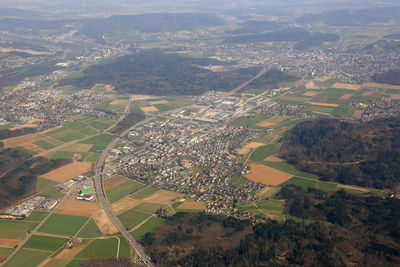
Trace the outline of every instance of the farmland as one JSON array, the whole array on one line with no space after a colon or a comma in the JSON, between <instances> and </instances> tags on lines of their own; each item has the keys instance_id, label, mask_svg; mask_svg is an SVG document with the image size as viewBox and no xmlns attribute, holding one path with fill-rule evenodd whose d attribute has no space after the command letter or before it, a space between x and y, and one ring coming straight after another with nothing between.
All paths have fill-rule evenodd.
<instances>
[{"instance_id":1,"label":"farmland","mask_svg":"<svg viewBox=\"0 0 400 267\"><path fill-rule=\"evenodd\" d=\"M95 258L99 256L100 255L103 257L116 257L117 255L117 250L118 242L117 238L110 238L106 239L98 239L94 240L78 254L75 258L76 259L84 259Z\"/></svg>"},{"instance_id":2,"label":"farmland","mask_svg":"<svg viewBox=\"0 0 400 267\"><path fill-rule=\"evenodd\" d=\"M84 224L89 218L88 217L56 214L52 214L48 219L38 230L38 232L45 233L63 235L72 236L76 234L77 232Z\"/></svg>"},{"instance_id":3,"label":"farmland","mask_svg":"<svg viewBox=\"0 0 400 267\"><path fill-rule=\"evenodd\" d=\"M257 164L251 164L250 166L251 168L250 173L246 175L247 178L253 181L269 185L278 185L285 181L291 177L292 176L288 174L272 168L263 165Z\"/></svg>"},{"instance_id":4,"label":"farmland","mask_svg":"<svg viewBox=\"0 0 400 267\"><path fill-rule=\"evenodd\" d=\"M14 257L3 266L7 267L11 267L32 266L36 266L42 262L45 259L52 254L52 252L32 250L28 249L20 249L14 256Z\"/></svg>"},{"instance_id":5,"label":"farmland","mask_svg":"<svg viewBox=\"0 0 400 267\"><path fill-rule=\"evenodd\" d=\"M86 162L73 162L43 175L42 176L42 177L59 183L64 182L73 178L78 175L83 174L87 172L91 169L91 164Z\"/></svg>"},{"instance_id":6,"label":"farmland","mask_svg":"<svg viewBox=\"0 0 400 267\"><path fill-rule=\"evenodd\" d=\"M24 244L23 248L27 248L39 250L55 251L65 244L70 240L66 238L61 238L50 236L38 235L34 235Z\"/></svg>"},{"instance_id":7,"label":"farmland","mask_svg":"<svg viewBox=\"0 0 400 267\"><path fill-rule=\"evenodd\" d=\"M133 193L145 187L144 185L134 181L130 180L106 191L106 194L109 202L112 203L117 201L123 198L128 195Z\"/></svg>"},{"instance_id":8,"label":"farmland","mask_svg":"<svg viewBox=\"0 0 400 267\"><path fill-rule=\"evenodd\" d=\"M23 239L27 233L27 232L32 230L39 224L36 222L26 221L6 220L0 220L0 238L17 239Z\"/></svg>"},{"instance_id":9,"label":"farmland","mask_svg":"<svg viewBox=\"0 0 400 267\"><path fill-rule=\"evenodd\" d=\"M129 210L119 215L118 217L121 221L124 226L128 229L131 229L139 224L146 219L152 215L149 215L149 214L137 211L133 209L131 210Z\"/></svg>"}]
</instances>

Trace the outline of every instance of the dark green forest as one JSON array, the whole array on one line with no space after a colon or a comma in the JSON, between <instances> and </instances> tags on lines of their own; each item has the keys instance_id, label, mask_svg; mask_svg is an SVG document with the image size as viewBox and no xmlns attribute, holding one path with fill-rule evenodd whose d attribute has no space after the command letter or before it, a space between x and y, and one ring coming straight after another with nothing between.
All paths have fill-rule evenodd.
<instances>
[{"instance_id":1,"label":"dark green forest","mask_svg":"<svg viewBox=\"0 0 400 267\"><path fill-rule=\"evenodd\" d=\"M118 58L104 64L98 64L85 69L83 77L72 79L67 79L61 82L59 86L72 84L72 85L85 88L90 88L96 84L101 83L114 85L119 93L162 95L199 95L208 90L216 90L225 91L232 90L236 87L255 76L259 70L258 68L245 69L217 73L201 68L201 66L216 65L223 65L227 64L216 60L184 57L174 54L165 54L158 50L150 50Z\"/></svg>"},{"instance_id":2,"label":"dark green forest","mask_svg":"<svg viewBox=\"0 0 400 267\"><path fill-rule=\"evenodd\" d=\"M344 266L348 265L363 266L396 266L400 259L400 223L397 219L400 215L400 200L394 199L385 199L369 196L359 196L348 194L343 191L332 193L310 188L308 191L300 187L290 185L282 189L277 198L286 201L285 213L296 217L315 220L311 224L298 223L288 218L284 223L269 219L262 223L254 223L248 220L240 220L230 217L202 214L178 213L171 217L152 233L148 233L140 240L146 250L158 266Z\"/></svg>"},{"instance_id":3,"label":"dark green forest","mask_svg":"<svg viewBox=\"0 0 400 267\"><path fill-rule=\"evenodd\" d=\"M400 179L400 130L400 118L387 118L364 122L343 122L332 119L324 119L299 123L283 136L279 154L289 162L296 165L298 169L317 174L322 180L335 181L345 184L352 184L369 187L382 188L394 188L399 185Z\"/></svg>"},{"instance_id":4,"label":"dark green forest","mask_svg":"<svg viewBox=\"0 0 400 267\"><path fill-rule=\"evenodd\" d=\"M383 73L377 74L376 73L373 77L374 81L378 83L385 83L395 85L400 85L400 70L391 70Z\"/></svg>"},{"instance_id":5,"label":"dark green forest","mask_svg":"<svg viewBox=\"0 0 400 267\"><path fill-rule=\"evenodd\" d=\"M280 88L279 83L284 82L293 82L299 79L296 77L276 69L271 69L257 79L253 81L242 89L241 91L244 91L253 88L265 89L269 89Z\"/></svg>"}]
</instances>

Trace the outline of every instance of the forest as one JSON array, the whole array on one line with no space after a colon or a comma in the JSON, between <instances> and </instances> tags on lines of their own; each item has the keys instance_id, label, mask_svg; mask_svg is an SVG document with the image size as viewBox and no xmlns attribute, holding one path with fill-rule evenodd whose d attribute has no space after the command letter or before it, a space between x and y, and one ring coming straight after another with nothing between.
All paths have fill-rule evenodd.
<instances>
[{"instance_id":1,"label":"forest","mask_svg":"<svg viewBox=\"0 0 400 267\"><path fill-rule=\"evenodd\" d=\"M37 132L37 129L35 128L25 127L27 128L21 128L13 130L5 129L0 129L0 140L7 139L13 137L15 137L33 133Z\"/></svg>"},{"instance_id":2,"label":"forest","mask_svg":"<svg viewBox=\"0 0 400 267\"><path fill-rule=\"evenodd\" d=\"M10 148L0 150L0 169L2 170L0 178L0 209L10 205L27 196L35 192L37 179L41 175L70 162L70 160L63 159L55 160L50 160L40 157L30 159L31 155L25 152Z\"/></svg>"},{"instance_id":3,"label":"forest","mask_svg":"<svg viewBox=\"0 0 400 267\"><path fill-rule=\"evenodd\" d=\"M363 122L343 122L333 119L323 119L312 121L308 121L300 123L287 132L283 138L279 153L281 156L301 170L317 174L322 180L335 181L345 184L353 184L367 187L395 189L399 185L400 179L400 138L398 134L400 130L400 118L386 118Z\"/></svg>"},{"instance_id":4,"label":"forest","mask_svg":"<svg viewBox=\"0 0 400 267\"><path fill-rule=\"evenodd\" d=\"M124 94L177 95L199 95L209 90L213 90L226 91L231 90L257 75L259 68L242 69L224 72L214 72L204 69L204 66L213 65L225 65L226 63L210 59L194 58L184 57L174 54L165 54L158 50L149 50L138 53L114 59L104 64L99 64L89 67L83 72L84 76L65 80L60 82L59 86L72 84L72 85L85 88L91 88L96 84L101 83L114 85L117 91Z\"/></svg>"},{"instance_id":5,"label":"forest","mask_svg":"<svg viewBox=\"0 0 400 267\"><path fill-rule=\"evenodd\" d=\"M257 79L253 81L242 89L241 91L244 91L252 88L265 89L271 89L278 88L280 87L279 83L284 82L293 82L299 79L296 77L276 69L271 69Z\"/></svg>"},{"instance_id":6,"label":"forest","mask_svg":"<svg viewBox=\"0 0 400 267\"><path fill-rule=\"evenodd\" d=\"M382 73L373 75L373 80L378 83L385 83L395 85L400 85L400 70L392 70Z\"/></svg>"},{"instance_id":7,"label":"forest","mask_svg":"<svg viewBox=\"0 0 400 267\"><path fill-rule=\"evenodd\" d=\"M395 266L400 259L399 238L400 223L396 219L400 214L400 201L396 199L384 199L368 196L355 196L341 191L334 193L328 193L315 189L306 190L296 186L286 186L276 198L286 201L285 213L296 217L314 219L313 223L298 223L289 218L284 222L268 219L264 222L254 223L248 220L241 220L230 217L203 214L178 213L170 217L158 228L154 232L146 234L140 241L157 266L286 266L290 265L301 266L344 266L348 265L363 266Z\"/></svg>"}]
</instances>

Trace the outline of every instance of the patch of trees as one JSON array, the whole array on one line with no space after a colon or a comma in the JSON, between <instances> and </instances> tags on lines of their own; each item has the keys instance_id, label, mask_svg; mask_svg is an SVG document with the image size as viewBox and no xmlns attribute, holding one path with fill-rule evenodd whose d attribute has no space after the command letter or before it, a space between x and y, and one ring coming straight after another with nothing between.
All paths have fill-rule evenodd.
<instances>
[{"instance_id":1,"label":"patch of trees","mask_svg":"<svg viewBox=\"0 0 400 267\"><path fill-rule=\"evenodd\" d=\"M375 260L386 262L381 264L389 266L400 259L400 223L398 219L400 216L400 200L393 198L381 198L369 195L365 196L350 194L342 190L337 192L332 192L328 193L314 188L305 189L294 185L288 185L281 190L277 197L286 200L286 205L285 212L290 215L306 219L328 221L335 225L331 227L341 244L336 248L341 249L343 244L348 244L347 249L351 246L353 251L359 251L368 255L374 255Z\"/></svg>"},{"instance_id":2,"label":"patch of trees","mask_svg":"<svg viewBox=\"0 0 400 267\"><path fill-rule=\"evenodd\" d=\"M139 122L145 119L146 117L144 114L140 113L129 113L124 119L119 122L114 130L112 130L112 133L116 134L120 134L125 130L129 128Z\"/></svg>"},{"instance_id":3,"label":"patch of trees","mask_svg":"<svg viewBox=\"0 0 400 267\"><path fill-rule=\"evenodd\" d=\"M94 259L91 259L87 260L80 264L81 267L129 267L134 266L130 259L126 258L117 258L119 259L113 258L98 258Z\"/></svg>"},{"instance_id":4,"label":"patch of trees","mask_svg":"<svg viewBox=\"0 0 400 267\"><path fill-rule=\"evenodd\" d=\"M96 84L101 83L115 85L117 92L134 94L169 95L198 95L209 90L215 90L226 91L231 90L255 76L258 71L258 68L244 69L232 71L215 73L200 67L212 64L219 65L227 64L216 60L184 57L174 54L165 54L158 50L151 50L135 54L122 57L109 61L108 63L95 65L88 68L83 72L85 76L62 81L59 85L66 85L71 84L79 87L90 88Z\"/></svg>"},{"instance_id":5,"label":"patch of trees","mask_svg":"<svg viewBox=\"0 0 400 267\"><path fill-rule=\"evenodd\" d=\"M14 18L4 18L0 20L0 30L19 32L38 32L41 30L48 30L61 29L65 26L73 22L73 20L48 20L36 19Z\"/></svg>"},{"instance_id":6,"label":"patch of trees","mask_svg":"<svg viewBox=\"0 0 400 267\"><path fill-rule=\"evenodd\" d=\"M304 51L308 50L313 47L319 46L324 44L324 42L329 42L338 41L340 38L340 36L336 34L324 33L314 33L311 37L305 40L300 41L295 44L294 49Z\"/></svg>"},{"instance_id":7,"label":"patch of trees","mask_svg":"<svg viewBox=\"0 0 400 267\"><path fill-rule=\"evenodd\" d=\"M297 80L297 77L291 75L276 69L271 69L257 79L253 81L242 89L242 91L243 91L247 90L251 88L268 89L279 88L279 83L284 82L293 82Z\"/></svg>"},{"instance_id":8,"label":"patch of trees","mask_svg":"<svg viewBox=\"0 0 400 267\"><path fill-rule=\"evenodd\" d=\"M85 22L78 33L83 34L94 39L101 41L104 34L111 33L118 29L118 31L127 32L135 31L148 32L170 32L186 30L192 30L205 27L216 26L224 24L224 21L215 15L214 14L196 13L170 14L152 13L154 14L124 15L113 16L103 19L92 19Z\"/></svg>"},{"instance_id":9,"label":"patch of trees","mask_svg":"<svg viewBox=\"0 0 400 267\"><path fill-rule=\"evenodd\" d=\"M38 130L36 128L32 128L26 127L28 128L21 128L13 130L5 129L0 129L0 140L6 139L8 138L20 136L28 134L34 133Z\"/></svg>"},{"instance_id":10,"label":"patch of trees","mask_svg":"<svg viewBox=\"0 0 400 267\"><path fill-rule=\"evenodd\" d=\"M380 188L392 188L399 184L400 180L400 139L398 135L400 128L400 118L388 118L359 123L351 123L328 119L309 121L300 123L286 133L282 140L282 144L280 148L280 155L303 171L314 173L320 176L322 180L333 180L341 183Z\"/></svg>"},{"instance_id":11,"label":"patch of trees","mask_svg":"<svg viewBox=\"0 0 400 267\"><path fill-rule=\"evenodd\" d=\"M400 9L399 7L384 7L380 8L371 8L351 10L352 9L344 9L334 10L317 14L312 14L306 15L301 17L296 20L297 23L308 24L319 22L332 26L364 26L373 23L387 23L391 21L399 21Z\"/></svg>"},{"instance_id":12,"label":"patch of trees","mask_svg":"<svg viewBox=\"0 0 400 267\"><path fill-rule=\"evenodd\" d=\"M390 70L384 73L376 74L373 76L373 80L378 83L385 83L395 85L400 85L400 70Z\"/></svg>"},{"instance_id":13,"label":"patch of trees","mask_svg":"<svg viewBox=\"0 0 400 267\"><path fill-rule=\"evenodd\" d=\"M25 152L14 149L7 149L0 152L0 166L6 166L0 178L0 208L2 208L12 204L20 199L29 195L35 192L38 176L42 175L54 169L62 166L70 162L70 160L63 159L55 160L49 160L45 158L36 158L28 159L32 156Z\"/></svg>"}]
</instances>

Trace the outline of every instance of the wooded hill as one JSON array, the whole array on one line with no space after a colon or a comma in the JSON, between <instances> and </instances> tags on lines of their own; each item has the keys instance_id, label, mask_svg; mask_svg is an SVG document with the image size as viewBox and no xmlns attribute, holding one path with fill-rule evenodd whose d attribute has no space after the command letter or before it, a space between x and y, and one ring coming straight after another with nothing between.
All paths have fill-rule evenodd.
<instances>
[{"instance_id":1,"label":"wooded hill","mask_svg":"<svg viewBox=\"0 0 400 267\"><path fill-rule=\"evenodd\" d=\"M301 170L319 175L322 180L331 180L346 184L354 184L362 186L380 188L394 188L399 185L400 179L400 130L400 118L386 118L360 123L343 122L332 119L324 119L300 123L286 133L282 140L279 154L289 162L295 165Z\"/></svg>"},{"instance_id":2,"label":"wooded hill","mask_svg":"<svg viewBox=\"0 0 400 267\"><path fill-rule=\"evenodd\" d=\"M114 85L118 92L125 94L176 95L199 95L206 91L211 90L227 91L232 90L258 74L259 68L243 69L225 72L213 72L202 67L212 65L225 65L226 63L210 59L184 57L174 54L169 54L163 53L159 50L147 50L139 53L118 58L104 64L99 64L89 67L83 72L84 76L65 80L60 83L60 85L67 85L71 84L78 87L91 88L96 84L101 83Z\"/></svg>"},{"instance_id":3,"label":"wooded hill","mask_svg":"<svg viewBox=\"0 0 400 267\"><path fill-rule=\"evenodd\" d=\"M400 85L400 70L391 70L386 72L374 75L373 78L375 82L380 83L385 83L395 85Z\"/></svg>"}]
</instances>

